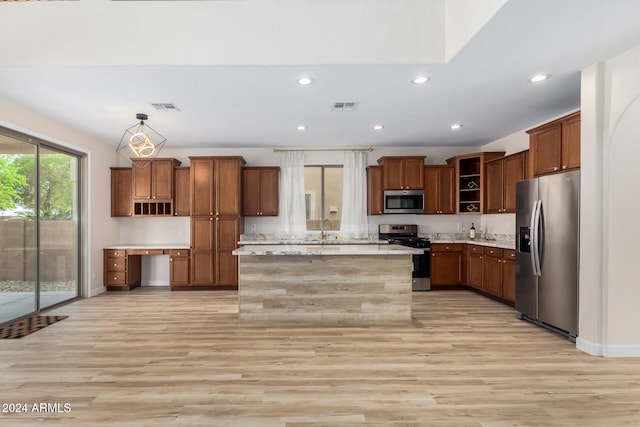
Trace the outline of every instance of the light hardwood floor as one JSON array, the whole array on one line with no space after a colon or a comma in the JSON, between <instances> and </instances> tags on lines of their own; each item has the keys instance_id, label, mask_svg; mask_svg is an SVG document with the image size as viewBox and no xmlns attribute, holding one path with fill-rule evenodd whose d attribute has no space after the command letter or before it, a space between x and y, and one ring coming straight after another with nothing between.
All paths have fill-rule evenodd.
<instances>
[{"instance_id":1,"label":"light hardwood floor","mask_svg":"<svg viewBox=\"0 0 640 427\"><path fill-rule=\"evenodd\" d=\"M3 403L28 403L28 413L0 414L0 425L14 426L316 426L391 425L404 426L606 426L640 426L640 359L609 359L585 355L566 339L514 318L513 309L468 291L437 291L415 294L412 326L361 327L316 327L302 326L258 327L238 323L236 292L179 292L142 288L129 293L110 293L55 309L54 313L72 316L20 340L0 340L0 398ZM33 403L69 403L72 411L50 414L31 412Z\"/></svg>"}]
</instances>

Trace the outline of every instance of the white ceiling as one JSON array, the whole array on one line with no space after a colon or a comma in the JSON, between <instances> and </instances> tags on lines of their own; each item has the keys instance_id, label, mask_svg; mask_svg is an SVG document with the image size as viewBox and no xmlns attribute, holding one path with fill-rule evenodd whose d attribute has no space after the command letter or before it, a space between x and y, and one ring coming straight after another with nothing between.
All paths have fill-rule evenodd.
<instances>
[{"instance_id":1,"label":"white ceiling","mask_svg":"<svg viewBox=\"0 0 640 427\"><path fill-rule=\"evenodd\" d=\"M167 138L166 148L226 147L431 146L483 144L579 108L580 69L640 44L640 0L486 0L482 10L476 0L269 0L111 2L107 0L81 0L77 2L0 2L0 98L47 116L116 146L125 128L135 124L135 113L148 113L149 124ZM358 101L355 111L337 112L331 109L334 102ZM180 112L155 111L151 103L175 102ZM540 71L551 74L550 80L533 86L526 79ZM419 87L410 83L417 74L430 75L431 81ZM301 74L313 77L315 84L303 88L295 82ZM452 132L448 125L461 122L464 128ZM456 22L467 31L450 32ZM384 124L383 131L372 131L373 124ZM309 127L304 133L295 129L299 123Z\"/></svg>"}]
</instances>

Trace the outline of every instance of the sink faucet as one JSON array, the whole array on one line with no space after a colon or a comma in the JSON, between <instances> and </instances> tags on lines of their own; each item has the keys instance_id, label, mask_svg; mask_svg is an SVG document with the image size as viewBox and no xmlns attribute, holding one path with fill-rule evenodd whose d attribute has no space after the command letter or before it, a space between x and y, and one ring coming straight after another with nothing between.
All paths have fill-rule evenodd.
<instances>
[{"instance_id":1,"label":"sink faucet","mask_svg":"<svg viewBox=\"0 0 640 427\"><path fill-rule=\"evenodd\" d=\"M327 235L327 232L325 231L325 227L328 222L329 226L330 229L331 225L331 220L327 219L324 219L322 222L321 230L321 234L320 236L322 240L326 239Z\"/></svg>"}]
</instances>

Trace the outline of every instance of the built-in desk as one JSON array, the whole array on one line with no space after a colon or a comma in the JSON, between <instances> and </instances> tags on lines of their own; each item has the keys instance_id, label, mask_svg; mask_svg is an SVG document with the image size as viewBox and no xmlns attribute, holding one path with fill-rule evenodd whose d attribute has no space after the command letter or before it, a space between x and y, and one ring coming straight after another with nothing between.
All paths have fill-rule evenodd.
<instances>
[{"instance_id":1,"label":"built-in desk","mask_svg":"<svg viewBox=\"0 0 640 427\"><path fill-rule=\"evenodd\" d=\"M189 261L190 251L188 245L178 244L174 245L115 245L104 248L104 284L108 291L128 291L141 285L141 264L142 256L163 255L169 255L170 267L170 286L184 286L189 284Z\"/></svg>"}]
</instances>

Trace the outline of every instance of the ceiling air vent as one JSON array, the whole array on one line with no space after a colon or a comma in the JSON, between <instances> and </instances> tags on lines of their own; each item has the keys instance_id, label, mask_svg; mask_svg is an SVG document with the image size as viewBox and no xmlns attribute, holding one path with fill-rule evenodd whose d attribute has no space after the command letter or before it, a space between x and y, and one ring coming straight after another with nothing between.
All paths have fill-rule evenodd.
<instances>
[{"instance_id":1,"label":"ceiling air vent","mask_svg":"<svg viewBox=\"0 0 640 427\"><path fill-rule=\"evenodd\" d=\"M356 109L358 103L356 102L335 102L332 108L333 111L352 111Z\"/></svg>"},{"instance_id":2,"label":"ceiling air vent","mask_svg":"<svg viewBox=\"0 0 640 427\"><path fill-rule=\"evenodd\" d=\"M152 105L156 110L165 111L180 111L180 109L173 103L152 103Z\"/></svg>"}]
</instances>

